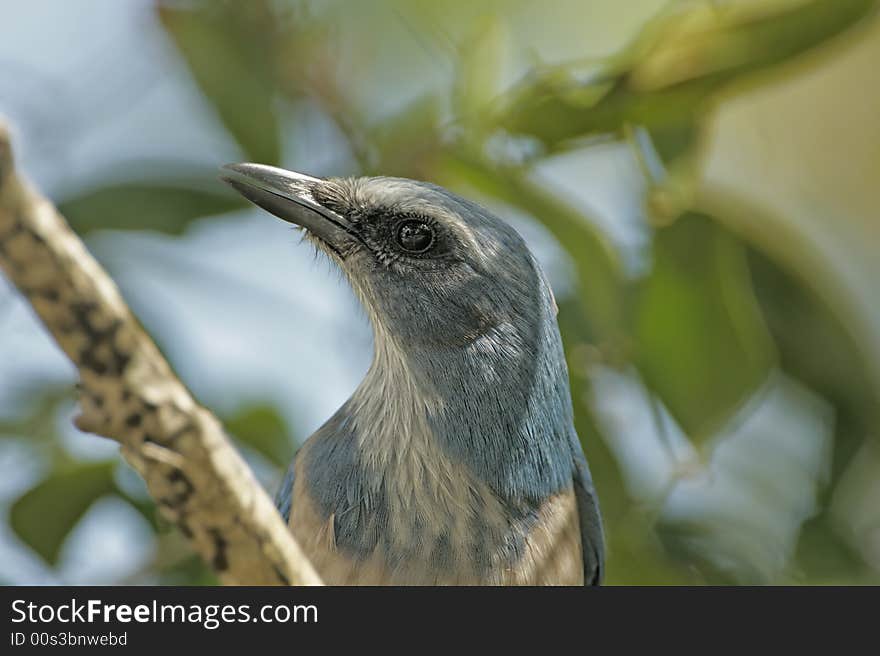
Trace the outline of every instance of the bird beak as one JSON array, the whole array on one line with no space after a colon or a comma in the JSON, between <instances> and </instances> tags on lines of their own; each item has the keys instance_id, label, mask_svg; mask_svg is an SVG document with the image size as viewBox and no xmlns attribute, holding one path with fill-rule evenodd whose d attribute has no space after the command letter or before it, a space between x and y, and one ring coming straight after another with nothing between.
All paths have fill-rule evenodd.
<instances>
[{"instance_id":1,"label":"bird beak","mask_svg":"<svg viewBox=\"0 0 880 656\"><path fill-rule=\"evenodd\" d=\"M325 207L315 200L314 192L327 184L325 180L271 166L252 163L225 164L221 169L220 179L228 184L250 201L281 219L302 227L339 254L343 242L354 235L345 218Z\"/></svg>"}]
</instances>

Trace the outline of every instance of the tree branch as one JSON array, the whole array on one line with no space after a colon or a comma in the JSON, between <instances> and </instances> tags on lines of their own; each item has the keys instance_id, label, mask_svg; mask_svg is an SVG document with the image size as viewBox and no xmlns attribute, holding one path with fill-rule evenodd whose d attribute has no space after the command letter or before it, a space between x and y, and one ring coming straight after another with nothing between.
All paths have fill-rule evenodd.
<instances>
[{"instance_id":1,"label":"tree branch","mask_svg":"<svg viewBox=\"0 0 880 656\"><path fill-rule=\"evenodd\" d=\"M194 400L129 310L112 280L94 259L57 210L15 171L8 132L0 123L0 267L24 295L56 341L78 369L81 380L81 415L74 421L80 429L118 440L124 458L141 474L164 516L175 523L225 584L318 584L322 583L253 474L227 438L218 419Z\"/></svg>"}]
</instances>

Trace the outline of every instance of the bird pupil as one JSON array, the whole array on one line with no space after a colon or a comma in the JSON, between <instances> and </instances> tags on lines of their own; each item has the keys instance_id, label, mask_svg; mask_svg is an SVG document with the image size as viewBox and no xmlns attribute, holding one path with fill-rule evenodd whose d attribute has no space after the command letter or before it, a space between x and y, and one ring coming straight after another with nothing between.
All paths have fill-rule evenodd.
<instances>
[{"instance_id":1,"label":"bird pupil","mask_svg":"<svg viewBox=\"0 0 880 656\"><path fill-rule=\"evenodd\" d=\"M426 222L415 220L409 220L402 223L398 229L397 240L401 247L405 250L412 252L425 252L431 245L434 238L434 234L432 229Z\"/></svg>"}]
</instances>

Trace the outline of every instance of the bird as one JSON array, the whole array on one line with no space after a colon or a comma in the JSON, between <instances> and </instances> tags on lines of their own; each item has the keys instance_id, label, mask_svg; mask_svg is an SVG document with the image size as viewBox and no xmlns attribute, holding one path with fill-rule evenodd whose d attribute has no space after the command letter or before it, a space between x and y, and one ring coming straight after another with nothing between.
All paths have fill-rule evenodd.
<instances>
[{"instance_id":1,"label":"bird","mask_svg":"<svg viewBox=\"0 0 880 656\"><path fill-rule=\"evenodd\" d=\"M476 203L431 183L393 177L315 177L264 164L240 163L222 166L220 178L252 203L295 226L342 271L369 319L373 333L373 359L362 381L344 404L298 449L275 500L294 537L325 583L332 585L529 585L600 585L604 569L604 536L598 501L588 464L574 425L572 399L553 293L537 260L514 228Z\"/></svg>"}]
</instances>

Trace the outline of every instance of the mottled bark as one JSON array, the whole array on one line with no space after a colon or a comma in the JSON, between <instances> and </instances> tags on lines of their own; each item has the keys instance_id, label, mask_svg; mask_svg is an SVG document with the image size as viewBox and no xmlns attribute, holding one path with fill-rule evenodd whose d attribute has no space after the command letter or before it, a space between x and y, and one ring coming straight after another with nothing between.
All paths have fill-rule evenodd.
<instances>
[{"instance_id":1,"label":"mottled bark","mask_svg":"<svg viewBox=\"0 0 880 656\"><path fill-rule=\"evenodd\" d=\"M0 268L15 284L79 372L81 413L76 420L77 427L119 441L124 458L142 475L162 514L178 526L194 548L227 584L320 584L320 580L299 548L271 502L225 434L219 421L193 398L129 310L112 280L94 259L57 210L16 172L7 131L0 123Z\"/></svg>"}]
</instances>

